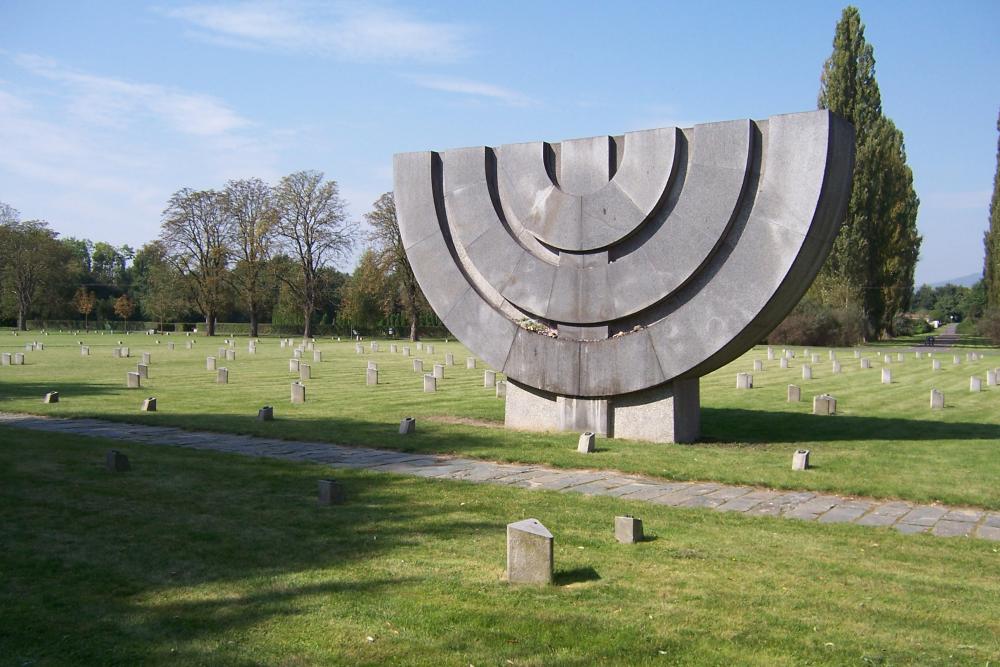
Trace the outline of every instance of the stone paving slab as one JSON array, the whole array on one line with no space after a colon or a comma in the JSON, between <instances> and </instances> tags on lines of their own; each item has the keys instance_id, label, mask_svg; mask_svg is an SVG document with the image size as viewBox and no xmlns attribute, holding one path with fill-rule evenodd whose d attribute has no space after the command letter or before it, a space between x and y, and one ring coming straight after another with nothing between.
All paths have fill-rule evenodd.
<instances>
[{"instance_id":1,"label":"stone paving slab","mask_svg":"<svg viewBox=\"0 0 1000 667\"><path fill-rule=\"evenodd\" d=\"M860 526L892 528L903 534L927 533L940 537L973 537L1000 542L1000 513L974 508L923 505L902 501L846 497L802 491L785 491L701 482L669 482L619 472L552 468L536 465L498 463L442 455L409 453L379 449L219 433L188 431L177 428L113 423L94 419L62 419L0 412L0 426L73 434L278 459L321 463L336 468L353 468L428 478L503 485L610 497L687 508L703 508L723 512L736 512L751 516L773 516L825 523L852 523Z\"/></svg>"}]
</instances>

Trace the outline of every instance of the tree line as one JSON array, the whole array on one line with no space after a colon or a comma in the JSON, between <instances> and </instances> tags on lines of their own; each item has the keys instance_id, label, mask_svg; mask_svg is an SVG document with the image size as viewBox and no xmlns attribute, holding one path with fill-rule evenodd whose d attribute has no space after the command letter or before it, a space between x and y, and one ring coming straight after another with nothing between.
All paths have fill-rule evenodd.
<instances>
[{"instance_id":1,"label":"tree line","mask_svg":"<svg viewBox=\"0 0 1000 667\"><path fill-rule=\"evenodd\" d=\"M31 317L82 321L87 329L92 320L127 322L140 317L163 328L166 322L198 318L208 335L214 335L218 320L247 321L249 334L257 337L262 321L313 336L317 325L346 332L406 327L414 340L421 326L441 325L429 309L402 250L392 193L384 193L365 216L371 231L363 236L357 223L349 219L336 182L313 170L290 173L273 186L257 178L228 181L221 190L181 188L169 198L161 218L160 235L139 249L76 238L62 238L43 220L21 220L18 210L0 202L0 317L10 319L22 330ZM338 271L360 241L368 245L352 275Z\"/></svg>"}]
</instances>

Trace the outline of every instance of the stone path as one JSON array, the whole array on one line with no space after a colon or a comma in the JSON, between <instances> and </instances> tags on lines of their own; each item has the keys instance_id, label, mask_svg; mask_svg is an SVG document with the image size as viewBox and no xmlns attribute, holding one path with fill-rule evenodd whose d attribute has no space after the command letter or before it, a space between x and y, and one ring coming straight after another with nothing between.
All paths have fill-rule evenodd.
<instances>
[{"instance_id":1,"label":"stone path","mask_svg":"<svg viewBox=\"0 0 1000 667\"><path fill-rule=\"evenodd\" d=\"M965 536L1000 541L1000 513L975 509L847 497L796 491L791 492L700 482L670 482L610 471L555 469L537 465L505 464L439 455L405 453L316 442L290 441L241 435L191 431L176 428L114 423L93 419L67 419L0 413L0 425L36 430L217 451L246 455L326 464L336 468L356 468L423 477L615 497L664 505L738 512L752 516L771 516L829 523L853 523L864 526L891 527L905 534L928 532L938 536Z\"/></svg>"},{"instance_id":2,"label":"stone path","mask_svg":"<svg viewBox=\"0 0 1000 667\"><path fill-rule=\"evenodd\" d=\"M933 336L935 340L934 345L930 346L923 344L909 348L911 351L930 352L938 351L943 352L951 351L952 346L956 345L960 340L961 336L957 332L957 323L950 323L940 327L936 331L926 334L926 336Z\"/></svg>"}]
</instances>

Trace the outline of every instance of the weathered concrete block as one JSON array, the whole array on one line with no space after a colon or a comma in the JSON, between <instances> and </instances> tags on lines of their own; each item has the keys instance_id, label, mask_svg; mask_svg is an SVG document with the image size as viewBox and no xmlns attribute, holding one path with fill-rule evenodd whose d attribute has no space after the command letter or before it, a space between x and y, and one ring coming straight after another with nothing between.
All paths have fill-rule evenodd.
<instances>
[{"instance_id":1,"label":"weathered concrete block","mask_svg":"<svg viewBox=\"0 0 1000 667\"><path fill-rule=\"evenodd\" d=\"M799 449L793 455L792 470L799 471L805 470L809 468L809 461L810 451Z\"/></svg>"},{"instance_id":2,"label":"weathered concrete block","mask_svg":"<svg viewBox=\"0 0 1000 667\"><path fill-rule=\"evenodd\" d=\"M944 409L944 393L936 389L931 389L930 396L930 409Z\"/></svg>"},{"instance_id":3,"label":"weathered concrete block","mask_svg":"<svg viewBox=\"0 0 1000 667\"><path fill-rule=\"evenodd\" d=\"M813 398L813 414L818 415L832 415L836 414L836 400L834 397L827 394L822 394Z\"/></svg>"},{"instance_id":4,"label":"weathered concrete block","mask_svg":"<svg viewBox=\"0 0 1000 667\"><path fill-rule=\"evenodd\" d=\"M614 531L616 540L620 543L627 544L642 542L644 538L642 520L637 517L627 516L616 516L614 523Z\"/></svg>"},{"instance_id":5,"label":"weathered concrete block","mask_svg":"<svg viewBox=\"0 0 1000 667\"><path fill-rule=\"evenodd\" d=\"M228 384L228 380L229 376L227 368L224 367L217 370L217 384Z\"/></svg>"},{"instance_id":6,"label":"weathered concrete block","mask_svg":"<svg viewBox=\"0 0 1000 667\"><path fill-rule=\"evenodd\" d=\"M273 406L263 406L258 410L257 419L259 421L273 421L274 417L273 410Z\"/></svg>"},{"instance_id":7,"label":"weathered concrete block","mask_svg":"<svg viewBox=\"0 0 1000 667\"><path fill-rule=\"evenodd\" d=\"M787 402L801 402L801 388L798 386L793 384L789 384L787 388Z\"/></svg>"},{"instance_id":8,"label":"weathered concrete block","mask_svg":"<svg viewBox=\"0 0 1000 667\"><path fill-rule=\"evenodd\" d=\"M343 487L338 481L330 479L327 479L318 481L318 503L322 506L327 506L344 503L345 499L345 493Z\"/></svg>"},{"instance_id":9,"label":"weathered concrete block","mask_svg":"<svg viewBox=\"0 0 1000 667\"><path fill-rule=\"evenodd\" d=\"M577 451L580 453L592 453L595 449L595 434L592 432L585 432L580 435L578 441L578 446Z\"/></svg>"},{"instance_id":10,"label":"weathered concrete block","mask_svg":"<svg viewBox=\"0 0 1000 667\"><path fill-rule=\"evenodd\" d=\"M288 368L289 372L298 373L301 365L300 359L294 358L288 360Z\"/></svg>"},{"instance_id":11,"label":"weathered concrete block","mask_svg":"<svg viewBox=\"0 0 1000 667\"><path fill-rule=\"evenodd\" d=\"M299 368L299 376L300 380L306 380L311 379L311 366L304 364L300 363Z\"/></svg>"},{"instance_id":12,"label":"weathered concrete block","mask_svg":"<svg viewBox=\"0 0 1000 667\"><path fill-rule=\"evenodd\" d=\"M753 361L753 370L756 372L763 371L763 361L758 359L757 359Z\"/></svg>"},{"instance_id":13,"label":"weathered concrete block","mask_svg":"<svg viewBox=\"0 0 1000 667\"><path fill-rule=\"evenodd\" d=\"M436 379L444 379L444 366L440 364L434 364L433 369L433 374Z\"/></svg>"},{"instance_id":14,"label":"weathered concrete block","mask_svg":"<svg viewBox=\"0 0 1000 667\"><path fill-rule=\"evenodd\" d=\"M496 372L491 370L485 370L484 373L484 379L483 386L488 388L490 387L494 387L496 383Z\"/></svg>"},{"instance_id":15,"label":"weathered concrete block","mask_svg":"<svg viewBox=\"0 0 1000 667\"><path fill-rule=\"evenodd\" d=\"M753 376L748 373L738 373L736 380L736 389L751 389L753 386Z\"/></svg>"},{"instance_id":16,"label":"weathered concrete block","mask_svg":"<svg viewBox=\"0 0 1000 667\"><path fill-rule=\"evenodd\" d=\"M413 372L423 373L423 363L421 359L414 358L412 362L412 368Z\"/></svg>"},{"instance_id":17,"label":"weathered concrete block","mask_svg":"<svg viewBox=\"0 0 1000 667\"><path fill-rule=\"evenodd\" d=\"M206 358L206 370L212 371L216 370L216 358L211 356Z\"/></svg>"},{"instance_id":18,"label":"weathered concrete block","mask_svg":"<svg viewBox=\"0 0 1000 667\"><path fill-rule=\"evenodd\" d=\"M437 378L429 374L425 374L423 377L423 392L435 392L437 387Z\"/></svg>"},{"instance_id":19,"label":"weathered concrete block","mask_svg":"<svg viewBox=\"0 0 1000 667\"><path fill-rule=\"evenodd\" d=\"M892 384L892 374L890 368L883 368L881 371L881 384Z\"/></svg>"},{"instance_id":20,"label":"weathered concrete block","mask_svg":"<svg viewBox=\"0 0 1000 667\"><path fill-rule=\"evenodd\" d=\"M941 364L940 360L934 359L932 361L932 371L939 371L941 368Z\"/></svg>"},{"instance_id":21,"label":"weathered concrete block","mask_svg":"<svg viewBox=\"0 0 1000 667\"><path fill-rule=\"evenodd\" d=\"M55 403L59 403L59 393L54 391L53 392L49 392L44 395L43 399L43 403L48 404Z\"/></svg>"},{"instance_id":22,"label":"weathered concrete block","mask_svg":"<svg viewBox=\"0 0 1000 667\"><path fill-rule=\"evenodd\" d=\"M466 369L476 369L477 365L477 359L473 357L469 357L466 361Z\"/></svg>"},{"instance_id":23,"label":"weathered concrete block","mask_svg":"<svg viewBox=\"0 0 1000 667\"><path fill-rule=\"evenodd\" d=\"M147 352L143 352L141 355L141 363L146 366L150 365L151 359L151 353Z\"/></svg>"},{"instance_id":24,"label":"weathered concrete block","mask_svg":"<svg viewBox=\"0 0 1000 667\"><path fill-rule=\"evenodd\" d=\"M399 434L404 435L410 434L415 432L415 418L411 417L406 417L401 420L399 427Z\"/></svg>"},{"instance_id":25,"label":"weathered concrete block","mask_svg":"<svg viewBox=\"0 0 1000 667\"><path fill-rule=\"evenodd\" d=\"M112 449L106 453L105 464L107 470L111 472L125 472L131 470L130 462L127 456L123 453L117 450Z\"/></svg>"},{"instance_id":26,"label":"weathered concrete block","mask_svg":"<svg viewBox=\"0 0 1000 667\"><path fill-rule=\"evenodd\" d=\"M803 380L812 380L812 370L811 366L807 365L803 365L801 371Z\"/></svg>"},{"instance_id":27,"label":"weathered concrete block","mask_svg":"<svg viewBox=\"0 0 1000 667\"><path fill-rule=\"evenodd\" d=\"M128 372L126 375L127 384L127 388L133 389L134 388L140 388L140 376L138 372Z\"/></svg>"},{"instance_id":28,"label":"weathered concrete block","mask_svg":"<svg viewBox=\"0 0 1000 667\"><path fill-rule=\"evenodd\" d=\"M970 376L969 388L970 392L982 392L982 378L975 376Z\"/></svg>"},{"instance_id":29,"label":"weathered concrete block","mask_svg":"<svg viewBox=\"0 0 1000 667\"><path fill-rule=\"evenodd\" d=\"M495 397L499 399L505 399L506 397L507 383L504 381L497 381L495 387Z\"/></svg>"},{"instance_id":30,"label":"weathered concrete block","mask_svg":"<svg viewBox=\"0 0 1000 667\"><path fill-rule=\"evenodd\" d=\"M510 583L544 585L553 583L553 535L536 519L526 519L507 525L507 578Z\"/></svg>"},{"instance_id":31,"label":"weathered concrete block","mask_svg":"<svg viewBox=\"0 0 1000 667\"><path fill-rule=\"evenodd\" d=\"M136 371L140 378L144 379L148 379L149 375L149 367L144 364L137 364Z\"/></svg>"},{"instance_id":32,"label":"weathered concrete block","mask_svg":"<svg viewBox=\"0 0 1000 667\"><path fill-rule=\"evenodd\" d=\"M870 359L866 358L864 358L860 360L860 365L861 369L870 369L871 367Z\"/></svg>"},{"instance_id":33,"label":"weathered concrete block","mask_svg":"<svg viewBox=\"0 0 1000 667\"><path fill-rule=\"evenodd\" d=\"M366 385L373 386L378 384L378 372L376 369L368 368L366 371Z\"/></svg>"},{"instance_id":34,"label":"weathered concrete block","mask_svg":"<svg viewBox=\"0 0 1000 667\"><path fill-rule=\"evenodd\" d=\"M157 399L154 397L149 397L144 399L141 407L141 411L148 412L152 412L157 410Z\"/></svg>"},{"instance_id":35,"label":"weathered concrete block","mask_svg":"<svg viewBox=\"0 0 1000 667\"><path fill-rule=\"evenodd\" d=\"M306 386L297 381L291 384L291 404L302 404L306 402Z\"/></svg>"}]
</instances>

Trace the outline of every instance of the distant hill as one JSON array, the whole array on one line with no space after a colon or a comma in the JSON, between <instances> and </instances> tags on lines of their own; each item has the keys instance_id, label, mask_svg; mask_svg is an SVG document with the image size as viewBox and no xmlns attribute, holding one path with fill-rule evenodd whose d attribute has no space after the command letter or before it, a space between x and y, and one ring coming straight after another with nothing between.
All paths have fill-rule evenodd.
<instances>
[{"instance_id":1,"label":"distant hill","mask_svg":"<svg viewBox=\"0 0 1000 667\"><path fill-rule=\"evenodd\" d=\"M932 287L940 287L949 284L967 287L971 287L982 278L982 272L978 273L975 273L960 277L950 279L929 284Z\"/></svg>"}]
</instances>

